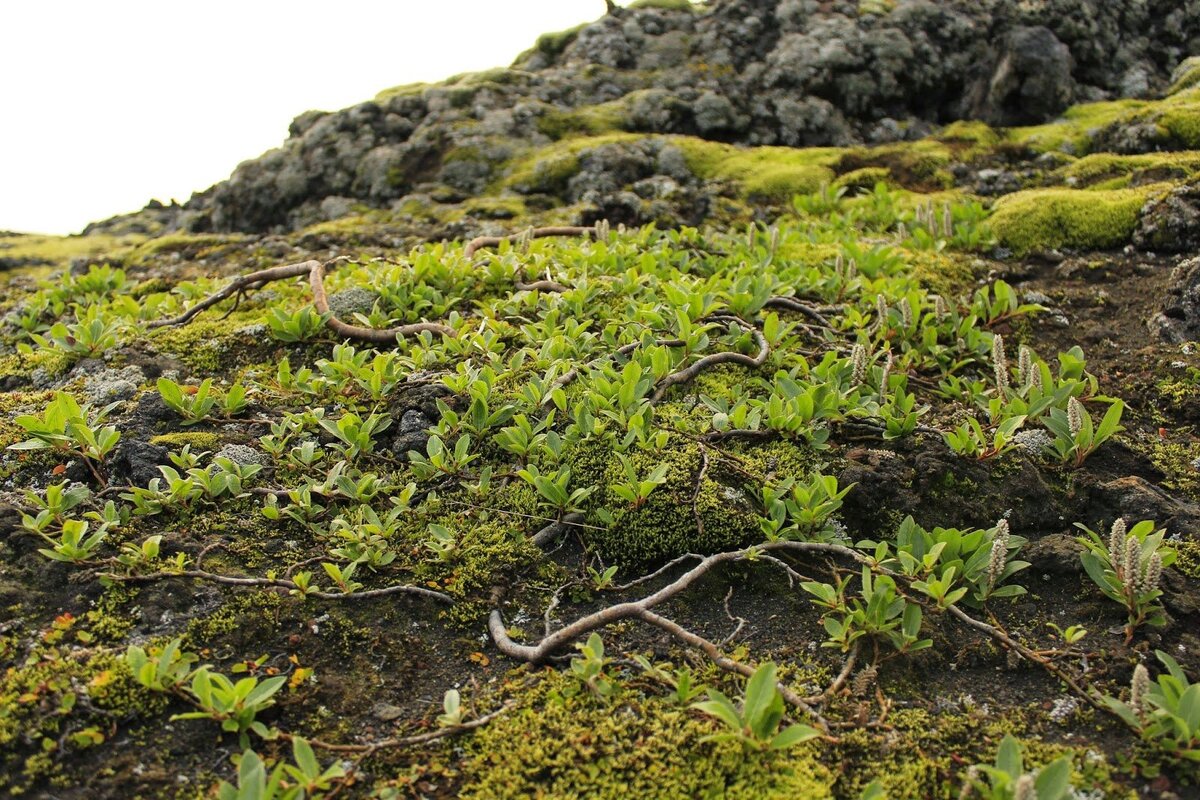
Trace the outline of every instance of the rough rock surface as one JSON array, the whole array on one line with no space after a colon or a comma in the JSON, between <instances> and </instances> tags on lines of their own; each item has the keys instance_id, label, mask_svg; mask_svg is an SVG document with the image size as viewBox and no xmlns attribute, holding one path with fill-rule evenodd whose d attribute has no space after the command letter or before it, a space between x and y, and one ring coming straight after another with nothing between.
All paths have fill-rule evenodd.
<instances>
[{"instance_id":1,"label":"rough rock surface","mask_svg":"<svg viewBox=\"0 0 1200 800\"><path fill-rule=\"evenodd\" d=\"M454 82L384 92L373 101L331 114L312 110L297 117L283 146L240 165L228 180L192 197L183 207L158 205L141 212L169 229L260 232L293 229L344 215L357 206L385 208L415 193L437 191L460 197L480 193L523 148L546 144L605 120L609 129L687 134L752 145L834 145L921 137L937 124L968 117L1003 126L1045 121L1075 102L1143 95L1168 88L1172 67L1200 49L1200 0L900 0L880 14L844 0L718 0L695 8L661 8L652 3L605 16L576 30L544 36L510 68L469 75ZM596 215L648 222L662 211L643 208L623 186L608 190L591 184ZM1112 135L1132 139L1117 149L1140 152L1158 145L1123 127ZM686 207L687 186L647 186L651 193L683 193L676 207ZM568 194L586 194L582 180Z\"/></svg>"},{"instance_id":2,"label":"rough rock surface","mask_svg":"<svg viewBox=\"0 0 1200 800\"><path fill-rule=\"evenodd\" d=\"M1178 343L1200 339L1200 258L1192 258L1179 263L1172 272L1168 289L1161 311L1157 312L1149 321L1150 328L1164 341Z\"/></svg>"}]
</instances>

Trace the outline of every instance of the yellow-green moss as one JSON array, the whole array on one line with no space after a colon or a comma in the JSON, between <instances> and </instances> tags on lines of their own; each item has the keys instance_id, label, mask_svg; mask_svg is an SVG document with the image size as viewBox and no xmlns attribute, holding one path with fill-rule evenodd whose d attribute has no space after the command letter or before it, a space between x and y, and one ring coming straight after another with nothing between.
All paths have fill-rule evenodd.
<instances>
[{"instance_id":1,"label":"yellow-green moss","mask_svg":"<svg viewBox=\"0 0 1200 800\"><path fill-rule=\"evenodd\" d=\"M1200 84L1200 56L1192 56L1181 62L1175 69L1172 76L1173 82L1167 92L1168 96L1175 95Z\"/></svg>"},{"instance_id":2,"label":"yellow-green moss","mask_svg":"<svg viewBox=\"0 0 1200 800\"><path fill-rule=\"evenodd\" d=\"M601 487L593 497L596 503L611 510L615 521L611 526L601 529L588 529L585 536L605 560L632 569L688 553L706 553L732 549L745 544L755 535L756 524L747 499L740 490L722 485L715 480L716 468L710 465L697 495L696 486L701 467L699 448L693 446L672 448L656 453L631 453L626 455L639 475L647 475L661 463L668 466L665 483L656 488L640 507L633 507L606 488L626 481L621 462L608 450L597 459L572 464L572 474L580 476L581 485L593 484ZM589 473L602 464L603 472L593 479ZM702 531L696 522L697 514L704 525ZM588 454L583 451L575 454L575 458Z\"/></svg>"},{"instance_id":3,"label":"yellow-green moss","mask_svg":"<svg viewBox=\"0 0 1200 800\"><path fill-rule=\"evenodd\" d=\"M617 101L571 109L549 108L542 113L536 122L539 132L553 139L557 140L574 135L597 135L619 130L623 127L623 123L627 118L627 104L624 97Z\"/></svg>"},{"instance_id":4,"label":"yellow-green moss","mask_svg":"<svg viewBox=\"0 0 1200 800\"><path fill-rule=\"evenodd\" d=\"M214 248L243 241L246 237L235 234L226 234L222 235L206 234L201 235L176 233L150 239L132 248L125 259L134 264L145 264L157 256L172 253L180 253L191 259L201 258Z\"/></svg>"},{"instance_id":5,"label":"yellow-green moss","mask_svg":"<svg viewBox=\"0 0 1200 800\"><path fill-rule=\"evenodd\" d=\"M669 10L694 11L697 10L697 6L687 0L635 0L627 6L632 9L642 9L651 8Z\"/></svg>"},{"instance_id":6,"label":"yellow-green moss","mask_svg":"<svg viewBox=\"0 0 1200 800\"><path fill-rule=\"evenodd\" d=\"M1122 100L1076 105L1067 110L1059 120L1040 125L1013 128L1008 131L1009 140L1027 145L1038 151L1062 150L1079 155L1087 153L1091 146L1092 137L1105 127L1126 117L1132 112L1140 111L1150 104L1146 101L1126 99Z\"/></svg>"},{"instance_id":7,"label":"yellow-green moss","mask_svg":"<svg viewBox=\"0 0 1200 800\"><path fill-rule=\"evenodd\" d=\"M905 142L845 150L832 166L838 173L842 174L868 167L888 168L892 180L903 187L925 191L950 188L954 181L945 168L954 160L954 154L948 145L935 139L925 139L913 142Z\"/></svg>"},{"instance_id":8,"label":"yellow-green moss","mask_svg":"<svg viewBox=\"0 0 1200 800\"><path fill-rule=\"evenodd\" d=\"M1099 182L1124 176L1144 184L1146 176L1158 180L1170 177L1190 177L1200 173L1200 153L1158 153L1134 155L1120 155L1108 153L1093 154L1076 160L1055 171L1054 176L1063 179L1073 178L1085 184L1093 184L1102 189Z\"/></svg>"},{"instance_id":9,"label":"yellow-green moss","mask_svg":"<svg viewBox=\"0 0 1200 800\"><path fill-rule=\"evenodd\" d=\"M876 184L881 182L890 183L891 171L886 167L865 167L845 173L834 180L833 187L845 187L851 195L861 192L870 192Z\"/></svg>"},{"instance_id":10,"label":"yellow-green moss","mask_svg":"<svg viewBox=\"0 0 1200 800\"><path fill-rule=\"evenodd\" d=\"M1195 102L1166 104L1157 122L1165 131L1169 138L1169 143L1173 146L1194 149L1200 147L1200 103Z\"/></svg>"},{"instance_id":11,"label":"yellow-green moss","mask_svg":"<svg viewBox=\"0 0 1200 800\"><path fill-rule=\"evenodd\" d=\"M478 731L466 742L467 756L461 773L467 778L459 796L471 800L517 798L620 800L627 798L757 800L831 797L832 772L817 761L819 748L811 744L772 754L747 753L737 742L700 742L705 736L717 732L714 721L656 698L646 698L630 690L610 704L592 699L586 691L566 697L573 678L559 673L547 673L537 686L522 693L519 706Z\"/></svg>"},{"instance_id":12,"label":"yellow-green moss","mask_svg":"<svg viewBox=\"0 0 1200 800\"><path fill-rule=\"evenodd\" d=\"M1061 248L1086 249L1108 249L1120 247L1128 243L1137 223L1139 211L1156 187L1104 191L1092 191L1065 189L1040 189L1017 192L997 200L991 220L991 226L1000 243L1018 254Z\"/></svg>"},{"instance_id":13,"label":"yellow-green moss","mask_svg":"<svg viewBox=\"0 0 1200 800\"><path fill-rule=\"evenodd\" d=\"M67 267L74 258L106 258L119 259L133 247L145 239L141 236L117 236L106 235L72 236L59 236L32 234L0 235L0 258L41 263L60 268Z\"/></svg>"},{"instance_id":14,"label":"yellow-green moss","mask_svg":"<svg viewBox=\"0 0 1200 800\"><path fill-rule=\"evenodd\" d=\"M150 440L150 444L176 449L186 446L190 446L191 452L208 451L213 451L221 446L222 440L218 434L198 431L182 431L154 436Z\"/></svg>"},{"instance_id":15,"label":"yellow-green moss","mask_svg":"<svg viewBox=\"0 0 1200 800\"><path fill-rule=\"evenodd\" d=\"M965 142L978 147L990 148L999 144L1004 139L998 132L982 121L974 120L960 120L948 125L938 134L934 138L947 143L958 142Z\"/></svg>"},{"instance_id":16,"label":"yellow-green moss","mask_svg":"<svg viewBox=\"0 0 1200 800\"><path fill-rule=\"evenodd\" d=\"M822 184L832 182L834 175L829 166L844 152L837 148L808 148L766 147L744 148L688 137L671 137L671 141L682 150L689 169L700 178L708 180L724 180L737 183L744 197L775 201L785 201L795 194L809 193L818 190Z\"/></svg>"}]
</instances>

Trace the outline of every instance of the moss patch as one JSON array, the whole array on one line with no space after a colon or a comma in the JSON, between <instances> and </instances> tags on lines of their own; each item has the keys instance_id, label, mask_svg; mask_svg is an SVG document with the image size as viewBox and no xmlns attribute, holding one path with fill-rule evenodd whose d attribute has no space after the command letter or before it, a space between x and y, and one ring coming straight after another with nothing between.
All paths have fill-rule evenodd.
<instances>
[{"instance_id":1,"label":"moss patch","mask_svg":"<svg viewBox=\"0 0 1200 800\"><path fill-rule=\"evenodd\" d=\"M990 224L1001 244L1020 254L1059 248L1096 249L1116 248L1128 243L1136 226L1139 211L1157 187L1146 187L1139 189L1088 191L1065 189L1040 189L1017 192L997 200Z\"/></svg>"},{"instance_id":2,"label":"moss patch","mask_svg":"<svg viewBox=\"0 0 1200 800\"><path fill-rule=\"evenodd\" d=\"M756 799L763 798L831 798L832 773L816 760L816 746L802 746L777 754L746 753L736 742L700 742L703 737L715 732L715 722L659 699L626 692L610 705L594 699L585 691L568 697L573 679L558 673L548 673L536 688L525 693L520 706L474 735L467 746L469 755L464 773L472 777L459 796L466 798L590 798L615 800L634 797L688 800L693 798Z\"/></svg>"}]
</instances>

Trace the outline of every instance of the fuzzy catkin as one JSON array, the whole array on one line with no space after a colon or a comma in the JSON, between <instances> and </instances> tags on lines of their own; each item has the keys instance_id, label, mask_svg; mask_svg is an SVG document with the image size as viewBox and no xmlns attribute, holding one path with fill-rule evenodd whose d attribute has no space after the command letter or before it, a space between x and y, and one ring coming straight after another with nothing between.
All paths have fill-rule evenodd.
<instances>
[{"instance_id":1,"label":"fuzzy catkin","mask_svg":"<svg viewBox=\"0 0 1200 800\"><path fill-rule=\"evenodd\" d=\"M997 386L1000 390L1007 390L1010 386L1010 382L1007 359L1002 335L996 334L993 339L992 348L992 353L995 375L995 379Z\"/></svg>"}]
</instances>

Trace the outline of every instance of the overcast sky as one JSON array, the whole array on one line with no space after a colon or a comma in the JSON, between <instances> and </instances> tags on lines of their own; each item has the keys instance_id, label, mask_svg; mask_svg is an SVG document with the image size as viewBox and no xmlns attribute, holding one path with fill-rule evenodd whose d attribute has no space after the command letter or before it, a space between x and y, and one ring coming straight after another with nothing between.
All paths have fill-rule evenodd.
<instances>
[{"instance_id":1,"label":"overcast sky","mask_svg":"<svg viewBox=\"0 0 1200 800\"><path fill-rule=\"evenodd\" d=\"M44 233L76 233L88 222L140 208L152 198L186 200L190 194L227 177L237 164L282 143L292 118L306 109L339 109L373 97L380 90L397 84L439 80L457 73L507 65L540 34L594 19L605 13L604 0L393 0L389 2L285 0L204 0L186 3L163 0L31 0L0 3L0 27L5 33L0 56L0 229Z\"/></svg>"}]
</instances>

